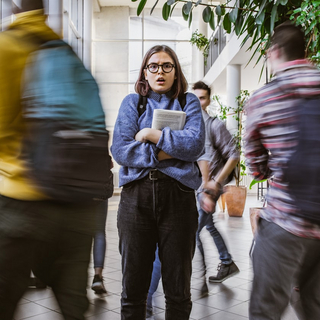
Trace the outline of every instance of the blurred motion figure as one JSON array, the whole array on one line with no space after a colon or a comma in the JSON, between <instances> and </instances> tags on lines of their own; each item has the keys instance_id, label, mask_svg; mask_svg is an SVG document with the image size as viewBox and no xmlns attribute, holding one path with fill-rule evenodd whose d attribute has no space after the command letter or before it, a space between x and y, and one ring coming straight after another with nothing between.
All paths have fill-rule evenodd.
<instances>
[{"instance_id":1,"label":"blurred motion figure","mask_svg":"<svg viewBox=\"0 0 320 320\"><path fill-rule=\"evenodd\" d=\"M311 105L307 102L311 100L316 101L316 114L320 107L320 71L304 59L305 53L305 42L303 32L297 27L288 22L280 25L274 30L267 56L272 72L275 76L272 81L253 94L247 105L247 114L245 154L248 166L256 180L272 177L267 196L267 207L261 211L258 232L253 253L253 263L254 277L249 310L249 320L279 320L288 304L292 288L298 283L304 319L311 320L320 319L320 206L317 210L318 222L309 216L307 211L299 209L301 204L294 195L293 190L294 185L285 174L292 160L293 152L301 139L301 117L297 114L306 113ZM306 185L312 181L312 175L317 175L316 171L297 181L297 185ZM301 170L310 170L311 163L302 163L294 168L297 176ZM319 148L319 142L309 152L316 153ZM314 135L311 130L308 138L312 139ZM315 164L319 172L319 162Z\"/></svg>"},{"instance_id":2,"label":"blurred motion figure","mask_svg":"<svg viewBox=\"0 0 320 320\"><path fill-rule=\"evenodd\" d=\"M20 93L21 89L22 76L29 54L38 49L41 44L54 40L59 40L59 36L52 31L45 23L46 18L44 14L42 0L22 0L15 21L9 26L8 30L0 34L0 172L0 298L0 320L12 320L16 306L28 286L30 270L43 282L51 287L65 319L84 319L84 314L89 304L86 296L87 272L90 256L95 219L94 209L92 204L65 203L52 200L42 193L34 182L28 178L28 170L25 162L22 157L23 142L26 132L26 124L23 115ZM102 113L102 125L104 120Z\"/></svg>"},{"instance_id":3,"label":"blurred motion figure","mask_svg":"<svg viewBox=\"0 0 320 320\"><path fill-rule=\"evenodd\" d=\"M210 103L211 88L202 81L198 81L193 85L193 89L200 101L202 113L206 128L205 154L198 159L198 163L202 174L202 184L198 191L198 209L199 215L198 228L196 236L197 246L202 256L203 260L204 274L206 271L205 256L200 234L204 226L208 230L218 250L221 262L218 267L218 272L216 276L210 276L209 281L215 283L219 283L238 273L239 271L230 254L222 236L215 226L213 214L215 211L216 202L220 196L226 183L230 182L233 177L233 170L237 164L240 158L239 151L237 150L235 142L230 133L222 121L215 117L210 117L206 110ZM204 294L207 288L206 283L203 288Z\"/></svg>"}]
</instances>

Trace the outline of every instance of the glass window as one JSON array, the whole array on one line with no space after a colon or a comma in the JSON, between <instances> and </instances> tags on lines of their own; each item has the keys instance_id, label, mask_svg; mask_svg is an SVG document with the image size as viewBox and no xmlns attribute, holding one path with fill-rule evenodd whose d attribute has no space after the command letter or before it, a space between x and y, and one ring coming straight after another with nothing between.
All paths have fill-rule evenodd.
<instances>
[{"instance_id":1,"label":"glass window","mask_svg":"<svg viewBox=\"0 0 320 320\"><path fill-rule=\"evenodd\" d=\"M191 30L188 29L188 23L181 17L176 16L172 16L168 21L163 20L162 15L161 8L155 9L152 15L144 15L144 22L143 26L144 30L144 39L149 40L147 39L172 40L189 40L191 37Z\"/></svg>"},{"instance_id":2,"label":"glass window","mask_svg":"<svg viewBox=\"0 0 320 320\"><path fill-rule=\"evenodd\" d=\"M5 30L12 20L12 12L11 1L1 0L0 1L0 31L1 31Z\"/></svg>"},{"instance_id":3,"label":"glass window","mask_svg":"<svg viewBox=\"0 0 320 320\"><path fill-rule=\"evenodd\" d=\"M128 84L116 83L102 83L104 84L99 84L101 101L106 115L106 124L108 130L113 130L114 124L115 124L119 108L123 99L128 93Z\"/></svg>"},{"instance_id":4,"label":"glass window","mask_svg":"<svg viewBox=\"0 0 320 320\"><path fill-rule=\"evenodd\" d=\"M110 82L113 83L117 82L126 83L128 82L129 72L128 74L129 66L129 61L128 50L129 43L124 41L118 42L111 42L95 42L93 46L93 55L95 70L95 75L96 79L100 82L106 83Z\"/></svg>"},{"instance_id":5,"label":"glass window","mask_svg":"<svg viewBox=\"0 0 320 320\"><path fill-rule=\"evenodd\" d=\"M131 40L135 39L139 40L143 39L143 18L140 16L135 16L136 12L135 10L133 11L130 10L130 15L133 14L130 17L129 37Z\"/></svg>"},{"instance_id":6,"label":"glass window","mask_svg":"<svg viewBox=\"0 0 320 320\"><path fill-rule=\"evenodd\" d=\"M83 59L83 20L84 15L83 11L84 5L84 0L65 0L63 1L65 13L64 24L64 37L66 41L70 44L81 60Z\"/></svg>"},{"instance_id":7,"label":"glass window","mask_svg":"<svg viewBox=\"0 0 320 320\"><path fill-rule=\"evenodd\" d=\"M141 41L130 41L129 44L129 81L131 82L135 82L138 78L143 56L143 42Z\"/></svg>"}]
</instances>

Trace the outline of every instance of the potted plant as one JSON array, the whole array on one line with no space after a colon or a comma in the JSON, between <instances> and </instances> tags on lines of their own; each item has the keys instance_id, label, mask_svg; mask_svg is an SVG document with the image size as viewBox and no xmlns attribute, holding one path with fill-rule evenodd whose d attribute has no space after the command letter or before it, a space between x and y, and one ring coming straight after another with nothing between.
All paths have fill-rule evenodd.
<instances>
[{"instance_id":1,"label":"potted plant","mask_svg":"<svg viewBox=\"0 0 320 320\"><path fill-rule=\"evenodd\" d=\"M209 49L210 43L208 39L202 34L198 32L198 28L194 33L193 31L192 37L190 40L190 42L191 44L196 46L200 51L202 51L204 58L204 65L206 66L209 53Z\"/></svg>"},{"instance_id":2,"label":"potted plant","mask_svg":"<svg viewBox=\"0 0 320 320\"><path fill-rule=\"evenodd\" d=\"M235 168L235 172L234 176L235 180L235 185L227 185L225 194L220 198L219 204L223 211L226 206L229 216L234 216L238 217L243 215L247 192L246 186L241 186L240 184L243 178L246 174L246 169L245 162L243 158L243 112L244 106L249 96L249 92L246 90L241 90L239 96L236 97L237 103L237 107L233 108L225 105L221 102L220 97L216 95L212 97L218 105L218 116L222 121L226 120L228 114L233 115L237 122L237 129L233 136L238 149L240 154L240 160Z\"/></svg>"}]
</instances>

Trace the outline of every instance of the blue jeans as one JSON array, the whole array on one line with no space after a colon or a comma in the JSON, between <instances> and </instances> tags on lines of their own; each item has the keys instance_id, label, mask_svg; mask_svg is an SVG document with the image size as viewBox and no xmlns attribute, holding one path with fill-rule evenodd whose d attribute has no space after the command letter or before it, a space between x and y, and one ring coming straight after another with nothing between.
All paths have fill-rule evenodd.
<instances>
[{"instance_id":1,"label":"blue jeans","mask_svg":"<svg viewBox=\"0 0 320 320\"><path fill-rule=\"evenodd\" d=\"M260 219L258 230L252 257L254 276L251 295L249 311L249 320L280 320L283 313L289 302L292 288L295 286L299 287L300 298L304 319L311 320L320 320L320 240L304 238L293 235L277 225L275 223Z\"/></svg>"},{"instance_id":2,"label":"blue jeans","mask_svg":"<svg viewBox=\"0 0 320 320\"><path fill-rule=\"evenodd\" d=\"M31 270L44 283L51 287L60 306L64 319L69 320L84 320L84 314L88 306L88 300L86 295L87 279L87 273L90 257L95 218L95 205L82 205L62 203L57 203L50 201L22 201L0 196L0 320L12 320L16 305L28 287Z\"/></svg>"},{"instance_id":3,"label":"blue jeans","mask_svg":"<svg viewBox=\"0 0 320 320\"><path fill-rule=\"evenodd\" d=\"M213 219L213 214L208 214L205 212L199 207L198 206L199 218L198 225L198 229L196 235L197 246L203 257L204 257L204 252L202 243L200 237L200 233L203 228L206 227L213 239L218 250L220 259L223 264L229 264L232 262L232 258L228 251L227 247L221 235L217 229L216 228Z\"/></svg>"},{"instance_id":4,"label":"blue jeans","mask_svg":"<svg viewBox=\"0 0 320 320\"><path fill-rule=\"evenodd\" d=\"M93 252L93 256L94 268L103 268L104 266L105 255L106 249L106 231L105 233L106 226L106 222L108 206L108 200L100 202L97 207L96 222L96 229L94 237Z\"/></svg>"},{"instance_id":5,"label":"blue jeans","mask_svg":"<svg viewBox=\"0 0 320 320\"><path fill-rule=\"evenodd\" d=\"M158 246L155 255L155 259L153 264L153 268L151 282L148 293L147 302L147 306L148 308L152 308L152 299L153 295L157 289L158 287L161 276L161 263L159 257Z\"/></svg>"},{"instance_id":6,"label":"blue jeans","mask_svg":"<svg viewBox=\"0 0 320 320\"><path fill-rule=\"evenodd\" d=\"M151 278L157 242L159 249L159 255L162 266L162 279L166 303L166 320L185 320L189 319L192 306L190 288L190 284L192 269L192 260L195 249L195 236L197 228L197 214L195 194L193 190L172 179L150 180L146 177L128 184L123 187L118 213L119 248L122 258L122 272L123 276L121 302L121 320L127 320L131 319L138 320L144 320L146 316L146 301Z\"/></svg>"}]
</instances>

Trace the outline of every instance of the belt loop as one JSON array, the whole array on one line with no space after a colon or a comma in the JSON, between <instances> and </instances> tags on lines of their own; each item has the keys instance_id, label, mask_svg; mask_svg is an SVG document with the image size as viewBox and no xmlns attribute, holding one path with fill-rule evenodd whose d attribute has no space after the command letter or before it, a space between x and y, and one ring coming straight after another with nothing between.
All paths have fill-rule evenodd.
<instances>
[{"instance_id":1,"label":"belt loop","mask_svg":"<svg viewBox=\"0 0 320 320\"><path fill-rule=\"evenodd\" d=\"M157 170L155 169L151 169L149 172L149 179L152 180L158 180L157 176L156 178L157 172Z\"/></svg>"}]
</instances>

